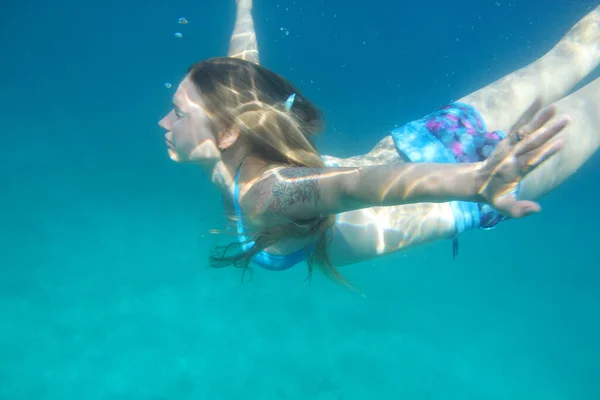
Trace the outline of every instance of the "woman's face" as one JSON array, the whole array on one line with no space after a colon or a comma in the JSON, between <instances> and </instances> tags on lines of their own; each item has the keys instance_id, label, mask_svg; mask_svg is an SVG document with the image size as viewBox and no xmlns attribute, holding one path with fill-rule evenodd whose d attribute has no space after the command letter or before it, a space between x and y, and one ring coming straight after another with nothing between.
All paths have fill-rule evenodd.
<instances>
[{"instance_id":1,"label":"woman's face","mask_svg":"<svg viewBox=\"0 0 600 400\"><path fill-rule=\"evenodd\" d=\"M216 163L220 158L220 152L216 142L215 136L212 131L210 118L203 106L201 96L190 78L186 77L180 84L173 98L173 108L163 119L159 121L159 125L167 131L165 137L169 155L172 161L197 163L209 165Z\"/></svg>"}]
</instances>

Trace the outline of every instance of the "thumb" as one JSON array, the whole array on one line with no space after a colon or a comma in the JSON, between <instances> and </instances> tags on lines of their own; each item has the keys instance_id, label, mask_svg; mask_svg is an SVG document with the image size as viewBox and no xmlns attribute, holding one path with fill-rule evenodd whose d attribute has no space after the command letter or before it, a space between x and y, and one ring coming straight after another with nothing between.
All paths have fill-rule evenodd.
<instances>
[{"instance_id":1,"label":"thumb","mask_svg":"<svg viewBox=\"0 0 600 400\"><path fill-rule=\"evenodd\" d=\"M515 218L519 218L528 216L537 213L542 209L538 203L530 201L518 201L511 207L510 214L511 212L511 217Z\"/></svg>"}]
</instances>

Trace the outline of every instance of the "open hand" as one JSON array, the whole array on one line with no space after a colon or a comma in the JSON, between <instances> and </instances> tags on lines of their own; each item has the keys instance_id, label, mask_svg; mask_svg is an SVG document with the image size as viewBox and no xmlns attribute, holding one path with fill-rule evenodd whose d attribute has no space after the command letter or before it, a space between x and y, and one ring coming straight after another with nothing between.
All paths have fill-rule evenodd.
<instances>
[{"instance_id":1,"label":"open hand","mask_svg":"<svg viewBox=\"0 0 600 400\"><path fill-rule=\"evenodd\" d=\"M534 118L535 114L541 109L541 100L537 99L531 107L523 114L505 139L500 142L492 153L482 164L480 171L480 177L478 193L482 200L490 205L502 214L514 218L518 218L538 212L542 209L537 202L516 199L520 182L525 176L559 151L563 145L563 140L551 140L568 125L569 118L565 117L551 122L556 113L556 108L552 106L546 107Z\"/></svg>"}]
</instances>

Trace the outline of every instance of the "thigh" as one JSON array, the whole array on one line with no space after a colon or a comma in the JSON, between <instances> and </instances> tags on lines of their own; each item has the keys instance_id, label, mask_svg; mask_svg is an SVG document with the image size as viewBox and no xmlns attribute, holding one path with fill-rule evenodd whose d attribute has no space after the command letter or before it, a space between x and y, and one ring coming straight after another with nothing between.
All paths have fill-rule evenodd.
<instances>
[{"instance_id":1,"label":"thigh","mask_svg":"<svg viewBox=\"0 0 600 400\"><path fill-rule=\"evenodd\" d=\"M542 57L531 64L512 73L473 93L459 100L476 108L482 116L486 123L489 130L508 131L521 115L538 97L542 99L545 105L553 103L566 95L584 78L597 67L600 62L600 5L579 21L561 40L558 44Z\"/></svg>"},{"instance_id":2,"label":"thigh","mask_svg":"<svg viewBox=\"0 0 600 400\"><path fill-rule=\"evenodd\" d=\"M540 197L554 189L572 175L592 156L596 153L600 144L600 77L594 81L574 93L555 103L558 109L556 119L566 114L571 117L570 123L554 140L564 140L564 147L560 152L545 162L525 177L522 183L518 198L532 200Z\"/></svg>"}]
</instances>

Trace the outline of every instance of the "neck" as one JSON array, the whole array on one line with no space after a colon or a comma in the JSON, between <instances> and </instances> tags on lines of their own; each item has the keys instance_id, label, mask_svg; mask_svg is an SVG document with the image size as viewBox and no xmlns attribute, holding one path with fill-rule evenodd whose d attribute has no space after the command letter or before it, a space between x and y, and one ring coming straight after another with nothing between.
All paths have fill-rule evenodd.
<instances>
[{"instance_id":1,"label":"neck","mask_svg":"<svg viewBox=\"0 0 600 400\"><path fill-rule=\"evenodd\" d=\"M224 194L228 194L230 197L233 193L233 185L235 177L235 171L231 172L230 168L227 167L223 161L218 161L214 166L210 172L211 178L212 183Z\"/></svg>"},{"instance_id":2,"label":"neck","mask_svg":"<svg viewBox=\"0 0 600 400\"><path fill-rule=\"evenodd\" d=\"M238 168L245 158L249 155L247 151L241 147L235 147L222 152L220 158L208 168L211 180L223 194L231 196L233 195L233 186L236 173Z\"/></svg>"}]
</instances>

